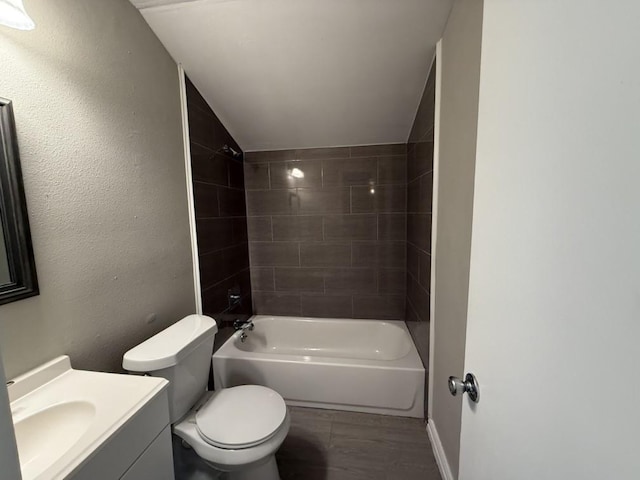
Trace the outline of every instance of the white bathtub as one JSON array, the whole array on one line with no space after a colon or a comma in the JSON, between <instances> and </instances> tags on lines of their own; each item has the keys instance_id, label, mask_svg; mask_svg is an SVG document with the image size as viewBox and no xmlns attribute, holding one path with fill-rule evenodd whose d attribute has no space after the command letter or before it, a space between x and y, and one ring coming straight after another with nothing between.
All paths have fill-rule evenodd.
<instances>
[{"instance_id":1,"label":"white bathtub","mask_svg":"<svg viewBox=\"0 0 640 480\"><path fill-rule=\"evenodd\" d=\"M355 411L402 416L423 417L424 407L424 368L405 324L401 321L300 318L257 315L252 318L255 328L243 344L240 340L240 332L234 333L213 356L213 369L216 389L245 384L265 385L279 392L289 405Z\"/></svg>"}]
</instances>

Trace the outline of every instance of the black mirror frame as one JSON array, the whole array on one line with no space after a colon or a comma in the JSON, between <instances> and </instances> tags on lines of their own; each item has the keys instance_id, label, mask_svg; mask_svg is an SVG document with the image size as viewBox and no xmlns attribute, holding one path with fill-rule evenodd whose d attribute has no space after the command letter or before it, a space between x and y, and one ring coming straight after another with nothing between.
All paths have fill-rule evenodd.
<instances>
[{"instance_id":1,"label":"black mirror frame","mask_svg":"<svg viewBox=\"0 0 640 480\"><path fill-rule=\"evenodd\" d=\"M10 283L0 285L0 305L40 294L38 284L23 184L12 103L11 101L0 97L0 219L6 247L11 279Z\"/></svg>"}]
</instances>

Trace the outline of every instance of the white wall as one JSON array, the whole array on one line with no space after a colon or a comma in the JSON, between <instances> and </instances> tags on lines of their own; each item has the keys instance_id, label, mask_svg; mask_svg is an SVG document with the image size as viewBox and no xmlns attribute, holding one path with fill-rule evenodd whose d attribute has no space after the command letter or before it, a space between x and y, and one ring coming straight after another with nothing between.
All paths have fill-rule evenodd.
<instances>
[{"instance_id":1,"label":"white wall","mask_svg":"<svg viewBox=\"0 0 640 480\"><path fill-rule=\"evenodd\" d=\"M25 32L0 27L0 57L2 61L0 96L13 100L41 296L0 306L0 345L9 378L57 355L70 354L74 366L93 369L118 370L124 350L195 309L177 66L133 6L125 0L58 0L54 2L27 1L25 6L37 24L35 31ZM158 318L152 323L146 323L150 315Z\"/></svg>"},{"instance_id":2,"label":"white wall","mask_svg":"<svg viewBox=\"0 0 640 480\"><path fill-rule=\"evenodd\" d=\"M433 338L433 364L429 373L433 378L433 394L430 420L436 427L452 474L457 477L461 421L461 397L452 397L448 391L447 380L450 375L463 377L472 217L473 211L473 188L475 164L482 19L482 0L456 0L454 4L442 41L438 186L435 264Z\"/></svg>"},{"instance_id":3,"label":"white wall","mask_svg":"<svg viewBox=\"0 0 640 480\"><path fill-rule=\"evenodd\" d=\"M8 480L20 480L21 476L15 441L12 418L9 403L8 394L5 385L6 380L1 355L0 356L0 463L1 469L0 474L0 478Z\"/></svg>"}]
</instances>

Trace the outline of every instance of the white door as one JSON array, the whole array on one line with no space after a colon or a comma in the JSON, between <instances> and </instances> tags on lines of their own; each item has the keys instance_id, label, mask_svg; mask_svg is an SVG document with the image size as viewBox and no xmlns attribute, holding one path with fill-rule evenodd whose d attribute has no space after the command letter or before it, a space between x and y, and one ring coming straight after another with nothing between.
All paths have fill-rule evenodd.
<instances>
[{"instance_id":1,"label":"white door","mask_svg":"<svg viewBox=\"0 0 640 480\"><path fill-rule=\"evenodd\" d=\"M463 402L460 466L460 480L640 479L640 1L532 0L485 0L484 12L477 153L465 370L475 374L480 384L480 403Z\"/></svg>"}]
</instances>

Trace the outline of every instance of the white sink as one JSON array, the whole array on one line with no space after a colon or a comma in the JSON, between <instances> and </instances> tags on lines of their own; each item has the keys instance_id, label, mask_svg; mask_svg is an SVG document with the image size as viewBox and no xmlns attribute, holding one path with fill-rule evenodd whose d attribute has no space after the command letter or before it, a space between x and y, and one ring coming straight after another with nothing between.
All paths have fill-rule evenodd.
<instances>
[{"instance_id":1,"label":"white sink","mask_svg":"<svg viewBox=\"0 0 640 480\"><path fill-rule=\"evenodd\" d=\"M23 416L16 416L14 423L15 432L23 476L28 478L44 471L66 453L70 448L74 446L90 427L95 419L96 409L91 403L83 401L72 401L54 405L36 412L31 412Z\"/></svg>"},{"instance_id":2,"label":"white sink","mask_svg":"<svg viewBox=\"0 0 640 480\"><path fill-rule=\"evenodd\" d=\"M23 480L43 480L64 479L76 472L96 450L113 435L144 405L166 387L167 381L157 378L84 371L72 369L68 357L62 356L14 380L9 387L9 395Z\"/></svg>"}]
</instances>

